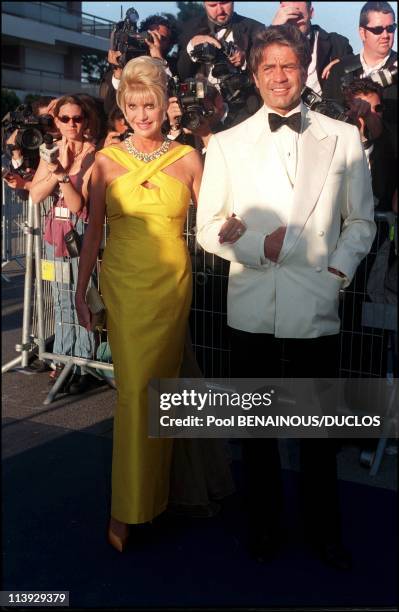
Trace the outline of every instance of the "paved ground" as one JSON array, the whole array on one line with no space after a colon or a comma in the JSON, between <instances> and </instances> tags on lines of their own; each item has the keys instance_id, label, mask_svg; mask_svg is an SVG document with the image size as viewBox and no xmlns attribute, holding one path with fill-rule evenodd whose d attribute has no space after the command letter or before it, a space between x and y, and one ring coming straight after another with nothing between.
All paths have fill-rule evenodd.
<instances>
[{"instance_id":1,"label":"paved ground","mask_svg":"<svg viewBox=\"0 0 399 612\"><path fill-rule=\"evenodd\" d=\"M351 507L352 518L345 528L358 548L357 558L360 565L349 580L320 569L312 558L293 552L266 574L246 558L239 537L232 527L242 520L235 500L228 502L219 519L192 524L181 520L152 533L145 547L138 549L124 560L106 545L105 532L109 508L109 486L112 426L112 417L116 394L110 387L101 387L82 397L63 396L49 406L42 405L47 393L48 372L34 374L11 370L3 376L3 419L2 438L3 460L3 588L26 589L70 589L72 606L95 607L117 606L252 605L336 604L390 604L394 590L395 547L392 540L395 524L396 457L386 455L378 475L373 480L359 462L359 448L345 446L339 454L340 487ZM3 309L2 364L15 357L15 344L20 341L20 328L22 315L23 274L11 266L7 272L10 282L3 282ZM297 447L293 443L281 445L287 474L286 485L290 491L296 488ZM288 572L294 586L288 591L283 585L282 575ZM364 543L364 529L372 530L369 543ZM317 587L311 580L317 579Z\"/></svg>"}]
</instances>

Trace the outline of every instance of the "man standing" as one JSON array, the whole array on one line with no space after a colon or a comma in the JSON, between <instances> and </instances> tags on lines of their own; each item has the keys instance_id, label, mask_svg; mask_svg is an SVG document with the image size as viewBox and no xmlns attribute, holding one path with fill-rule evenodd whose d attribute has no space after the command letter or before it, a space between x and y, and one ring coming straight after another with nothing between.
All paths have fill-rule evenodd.
<instances>
[{"instance_id":1,"label":"man standing","mask_svg":"<svg viewBox=\"0 0 399 612\"><path fill-rule=\"evenodd\" d=\"M343 95L341 88L343 81L347 85L355 78L369 77L384 85L384 120L391 132L394 142L395 153L397 156L397 78L392 81L383 78L382 83L378 77L379 72L383 69L391 70L395 68L397 73L397 54L393 49L396 27L394 10L388 2L367 2L361 9L359 21L359 34L363 44L361 52L354 56L344 58L332 68L326 85L330 94L329 97L335 98L339 101L343 102ZM337 91L338 95L333 94Z\"/></svg>"},{"instance_id":2,"label":"man standing","mask_svg":"<svg viewBox=\"0 0 399 612\"><path fill-rule=\"evenodd\" d=\"M255 115L234 128L213 136L209 143L200 195L197 222L199 243L207 250L231 261L228 294L228 323L232 330L232 375L236 377L278 377L282 375L281 364L285 365L284 375L296 377L337 377L339 328L338 303L339 289L349 284L359 263L369 250L375 233L370 175L357 128L306 109L300 98L311 56L308 41L296 26L286 25L269 27L257 39L251 52L250 67L265 105ZM301 440L301 477L304 520L308 536L324 561L342 569L349 567L349 557L342 545L337 490L336 461L334 450L328 440ZM247 486L250 525L249 540L252 552L258 560L267 560L276 553L282 501L281 472L277 441L272 439L253 439L243 442L243 455Z\"/></svg>"},{"instance_id":3,"label":"man standing","mask_svg":"<svg viewBox=\"0 0 399 612\"><path fill-rule=\"evenodd\" d=\"M335 32L328 33L318 25L313 25L311 22L314 13L314 9L311 2L280 2L280 7L273 19L272 25L281 25L289 23L297 26L300 30L308 39L310 44L312 56L308 69L306 85L315 91L320 95L327 97L337 97L331 93L330 83L326 84L327 68L331 62L353 53L352 49L347 38ZM329 91L325 90L328 86Z\"/></svg>"},{"instance_id":4,"label":"man standing","mask_svg":"<svg viewBox=\"0 0 399 612\"><path fill-rule=\"evenodd\" d=\"M200 74L205 75L210 84L214 85L221 90L225 102L229 103L229 114L226 125L232 126L247 118L259 109L261 102L253 86L246 82L249 54L254 39L257 33L264 29L264 25L252 19L234 13L234 2L204 2L205 15L194 19L185 24L184 32L179 42L180 50L177 66L178 75L183 80ZM223 76L217 74L212 62L206 64L192 55L193 50L204 44L220 50L224 42L232 47L227 56L221 50L218 59L218 63L224 63ZM230 74L242 76L242 84L238 86L236 77L234 88L242 91L238 101L227 99L226 93L221 82L228 83L226 76Z\"/></svg>"}]
</instances>

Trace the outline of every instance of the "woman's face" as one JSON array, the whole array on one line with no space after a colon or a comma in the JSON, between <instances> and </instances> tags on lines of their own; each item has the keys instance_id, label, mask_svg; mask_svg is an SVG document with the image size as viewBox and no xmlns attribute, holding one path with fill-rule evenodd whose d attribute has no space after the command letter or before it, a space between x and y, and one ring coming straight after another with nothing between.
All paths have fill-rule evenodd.
<instances>
[{"instance_id":1,"label":"woman's face","mask_svg":"<svg viewBox=\"0 0 399 612\"><path fill-rule=\"evenodd\" d=\"M165 110L157 105L156 100L149 97L136 96L126 93L125 112L127 121L133 130L135 134L143 138L148 138L153 139L162 137L161 131L161 127L165 117Z\"/></svg>"},{"instance_id":2,"label":"woman's face","mask_svg":"<svg viewBox=\"0 0 399 612\"><path fill-rule=\"evenodd\" d=\"M69 140L82 140L84 131L86 126L86 123L83 112L80 105L68 103L60 107L57 118L55 116L55 123L62 136L64 136Z\"/></svg>"}]
</instances>

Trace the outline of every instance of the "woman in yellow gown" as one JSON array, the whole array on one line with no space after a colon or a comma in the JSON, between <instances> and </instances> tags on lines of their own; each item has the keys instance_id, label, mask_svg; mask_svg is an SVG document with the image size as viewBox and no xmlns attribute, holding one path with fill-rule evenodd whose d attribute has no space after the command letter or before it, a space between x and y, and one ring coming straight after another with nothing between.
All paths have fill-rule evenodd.
<instances>
[{"instance_id":1,"label":"woman in yellow gown","mask_svg":"<svg viewBox=\"0 0 399 612\"><path fill-rule=\"evenodd\" d=\"M91 215L81 254L76 299L76 305L80 324L90 329L90 316L85 300L85 296L90 273L95 263L102 235L105 212L108 218L110 233L105 249L101 271L100 283L107 313L107 326L113 359L118 397L114 421L111 518L108 533L110 543L121 553L127 544L129 525L148 522L161 513L167 507L172 446L172 439L148 439L147 434L147 388L150 378L179 377L191 297L191 264L183 233L187 209L191 198L197 200L202 171L201 157L194 149L164 139L161 129L168 103L167 92L167 76L160 61L149 57L140 57L128 62L123 71L117 95L117 102L135 133L119 145L109 146L97 153L90 193Z\"/></svg>"}]
</instances>

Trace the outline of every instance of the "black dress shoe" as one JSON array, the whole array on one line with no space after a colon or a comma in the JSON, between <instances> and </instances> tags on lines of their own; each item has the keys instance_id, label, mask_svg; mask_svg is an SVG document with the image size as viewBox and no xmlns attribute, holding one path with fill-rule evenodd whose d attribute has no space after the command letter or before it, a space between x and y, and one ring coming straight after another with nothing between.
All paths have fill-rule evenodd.
<instances>
[{"instance_id":1,"label":"black dress shoe","mask_svg":"<svg viewBox=\"0 0 399 612\"><path fill-rule=\"evenodd\" d=\"M345 549L341 543L333 542L326 542L328 543L318 544L317 550L320 558L325 564L338 570L347 571L352 568L352 557L350 552L346 549Z\"/></svg>"},{"instance_id":2,"label":"black dress shoe","mask_svg":"<svg viewBox=\"0 0 399 612\"><path fill-rule=\"evenodd\" d=\"M97 379L89 374L84 375L75 375L68 386L67 391L69 394L76 395L84 393L94 388L99 386L105 382Z\"/></svg>"},{"instance_id":3,"label":"black dress shoe","mask_svg":"<svg viewBox=\"0 0 399 612\"><path fill-rule=\"evenodd\" d=\"M272 562L278 555L280 546L276 538L269 535L258 533L252 533L249 537L249 542L248 540L250 556L259 563L267 564Z\"/></svg>"}]
</instances>

